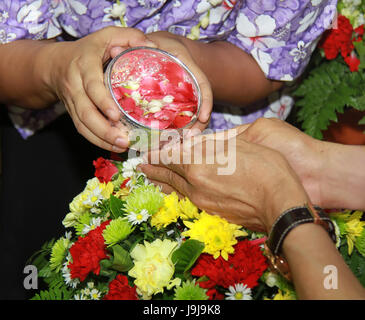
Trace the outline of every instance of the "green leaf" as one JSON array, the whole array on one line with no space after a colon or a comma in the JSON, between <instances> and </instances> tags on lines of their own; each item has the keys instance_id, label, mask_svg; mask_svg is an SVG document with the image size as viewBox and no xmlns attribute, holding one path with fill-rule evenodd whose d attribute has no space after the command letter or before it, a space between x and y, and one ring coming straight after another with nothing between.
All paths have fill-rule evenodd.
<instances>
[{"instance_id":1,"label":"green leaf","mask_svg":"<svg viewBox=\"0 0 365 320\"><path fill-rule=\"evenodd\" d=\"M119 245L115 245L112 247L114 259L113 260L113 265L110 267L113 269L121 272L125 272L131 269L134 265L130 255L129 252L124 249Z\"/></svg>"},{"instance_id":2,"label":"green leaf","mask_svg":"<svg viewBox=\"0 0 365 320\"><path fill-rule=\"evenodd\" d=\"M73 295L73 291L70 291L65 288L52 288L48 290L41 291L32 298L30 299L33 300L70 300Z\"/></svg>"},{"instance_id":3,"label":"green leaf","mask_svg":"<svg viewBox=\"0 0 365 320\"><path fill-rule=\"evenodd\" d=\"M119 217L124 215L125 213L124 206L125 202L122 200L112 195L110 197L110 208L113 218L113 219L117 219Z\"/></svg>"},{"instance_id":4,"label":"green leaf","mask_svg":"<svg viewBox=\"0 0 365 320\"><path fill-rule=\"evenodd\" d=\"M172 257L172 261L175 265L175 270L177 274L182 274L190 269L198 258L202 252L204 248L204 243L197 240L189 239L184 242L180 247L180 248L173 252Z\"/></svg>"},{"instance_id":5,"label":"green leaf","mask_svg":"<svg viewBox=\"0 0 365 320\"><path fill-rule=\"evenodd\" d=\"M296 104L299 109L297 115L298 119L302 124L302 129L308 134L318 139L323 139L322 131L326 130L332 121L337 122L337 113L343 113L346 106L355 108L359 110L365 109L365 92L363 92L363 86L364 80L361 72L351 72L346 64L339 60L327 61L312 69L304 80L293 93L297 98Z\"/></svg>"}]
</instances>

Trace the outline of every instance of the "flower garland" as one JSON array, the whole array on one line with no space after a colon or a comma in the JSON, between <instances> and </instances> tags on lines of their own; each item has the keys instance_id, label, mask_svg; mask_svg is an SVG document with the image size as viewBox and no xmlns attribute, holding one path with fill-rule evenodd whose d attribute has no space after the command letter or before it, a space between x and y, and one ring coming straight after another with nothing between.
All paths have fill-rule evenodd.
<instances>
[{"instance_id":1,"label":"flower garland","mask_svg":"<svg viewBox=\"0 0 365 320\"><path fill-rule=\"evenodd\" d=\"M363 75L365 68L365 48L364 31L365 1L359 0L353 1L343 0L338 2L338 18L333 22L333 27L324 34L317 47L312 57L310 65L293 93L297 100L296 104L299 108L297 115L298 120L301 124L303 131L312 136L319 139L323 138L322 131L327 129L331 121L337 121L337 114L343 113L346 107L352 107L361 111L365 111L365 94L364 87L365 79ZM365 125L365 117L358 122Z\"/></svg>"},{"instance_id":2,"label":"flower garland","mask_svg":"<svg viewBox=\"0 0 365 320\"><path fill-rule=\"evenodd\" d=\"M36 294L33 299L118 300L162 299L189 300L225 299L230 300L272 299L296 299L294 287L282 277L269 270L267 260L263 253L262 245L266 238L264 234L257 234L198 209L188 198L179 199L175 193L167 195L148 181L144 175L136 169L142 160L136 158L121 162L100 158L93 162L95 169L95 177L87 181L85 189L69 204L70 211L63 220L63 224L68 230L63 237L48 242L32 258L32 263L37 266L39 277L43 279L48 288ZM362 220L362 212L345 212L331 214L337 228L339 250L361 282L365 286L365 224Z\"/></svg>"}]
</instances>

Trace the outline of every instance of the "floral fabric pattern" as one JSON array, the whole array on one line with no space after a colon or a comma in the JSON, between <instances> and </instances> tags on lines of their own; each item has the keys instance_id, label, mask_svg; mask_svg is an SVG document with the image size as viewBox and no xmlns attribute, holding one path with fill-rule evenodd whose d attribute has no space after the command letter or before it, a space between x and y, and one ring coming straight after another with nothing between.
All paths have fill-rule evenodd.
<instances>
[{"instance_id":1,"label":"floral fabric pattern","mask_svg":"<svg viewBox=\"0 0 365 320\"><path fill-rule=\"evenodd\" d=\"M275 80L292 81L302 73L322 33L330 27L336 10L336 0L138 0L120 0L118 11L114 1L100 0L2 0L0 4L0 43L4 44L19 39L31 39L36 40L62 37L64 33L76 38L83 37L102 28L112 25L134 27L148 33L162 30L206 42L218 40L229 41L251 55L255 59L267 78ZM25 138L51 121L64 111L59 108L37 111L21 111L9 108L10 116L24 138ZM263 116L271 108L267 108L256 112L255 117ZM211 127L214 127L214 120L219 116L213 113ZM231 124L240 122L238 118L232 122L227 115L226 117ZM241 114L241 123L247 122L245 116ZM275 111L267 113L271 115L279 113ZM286 114L288 110L279 112ZM116 16L117 11L122 16Z\"/></svg>"}]
</instances>

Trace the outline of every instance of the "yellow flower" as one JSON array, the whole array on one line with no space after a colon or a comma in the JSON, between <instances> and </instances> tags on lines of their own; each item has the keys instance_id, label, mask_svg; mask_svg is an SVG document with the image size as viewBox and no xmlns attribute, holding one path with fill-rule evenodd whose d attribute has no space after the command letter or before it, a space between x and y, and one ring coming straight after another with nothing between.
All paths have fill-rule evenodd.
<instances>
[{"instance_id":1,"label":"yellow flower","mask_svg":"<svg viewBox=\"0 0 365 320\"><path fill-rule=\"evenodd\" d=\"M196 219L199 218L199 214L198 209L188 198L186 198L179 201L179 206L178 204L180 218L184 220L192 219Z\"/></svg>"},{"instance_id":2,"label":"yellow flower","mask_svg":"<svg viewBox=\"0 0 365 320\"><path fill-rule=\"evenodd\" d=\"M130 193L128 188L123 188L119 190L113 195L116 197L123 200L123 199L127 198L125 197L129 195L129 193Z\"/></svg>"},{"instance_id":3,"label":"yellow flower","mask_svg":"<svg viewBox=\"0 0 365 320\"><path fill-rule=\"evenodd\" d=\"M160 210L153 215L152 214L151 222L151 226L156 226L158 230L162 228L163 227L165 227L173 222L177 222L177 220L179 217L179 207L178 209L179 200L177 194L174 192L164 198L164 202L163 206L159 209Z\"/></svg>"},{"instance_id":4,"label":"yellow flower","mask_svg":"<svg viewBox=\"0 0 365 320\"><path fill-rule=\"evenodd\" d=\"M72 202L69 205L70 212L66 215L62 223L66 228L70 227L75 226L78 222L79 217L85 212L87 208L86 207L83 203L87 198L87 194L84 192L82 192L74 198Z\"/></svg>"},{"instance_id":5,"label":"yellow flower","mask_svg":"<svg viewBox=\"0 0 365 320\"><path fill-rule=\"evenodd\" d=\"M296 300L294 295L289 290L285 290L284 292L279 289L277 294L274 296L272 300ZM271 300L269 299L264 299L267 300Z\"/></svg>"},{"instance_id":6,"label":"yellow flower","mask_svg":"<svg viewBox=\"0 0 365 320\"><path fill-rule=\"evenodd\" d=\"M203 242L205 245L203 252L210 254L216 259L221 255L226 260L228 260L228 254L234 253L234 249L233 247L237 242L236 237L248 235L244 230L238 230L242 227L237 225L228 223L227 220L215 215L210 215L203 211L200 215L199 219L192 222L188 221L184 221L184 223L190 230L183 232L182 236L188 237Z\"/></svg>"},{"instance_id":7,"label":"yellow flower","mask_svg":"<svg viewBox=\"0 0 365 320\"><path fill-rule=\"evenodd\" d=\"M167 239L162 240L158 239L150 243L145 241L143 245L137 244L130 254L134 261L134 266L128 273L129 276L136 278L134 282L137 287L140 294L146 298L158 293L163 292L164 288L170 289L174 286L180 284L181 280L178 278L172 280L173 275L175 270L174 265L171 260L171 256L178 243Z\"/></svg>"},{"instance_id":8,"label":"yellow flower","mask_svg":"<svg viewBox=\"0 0 365 320\"><path fill-rule=\"evenodd\" d=\"M113 193L114 187L113 183L112 182L104 183L100 183L98 179L98 178L95 177L95 178L88 180L86 187L84 191L86 193L94 191L97 188L101 189L100 190L101 195L106 199L109 199L111 194Z\"/></svg>"},{"instance_id":9,"label":"yellow flower","mask_svg":"<svg viewBox=\"0 0 365 320\"><path fill-rule=\"evenodd\" d=\"M346 219L346 233L347 231L346 237L348 245L348 254L351 255L353 250L354 244L356 240L356 238L360 236L362 232L365 225L365 221L360 221L361 218L363 213L359 211L356 211Z\"/></svg>"}]
</instances>

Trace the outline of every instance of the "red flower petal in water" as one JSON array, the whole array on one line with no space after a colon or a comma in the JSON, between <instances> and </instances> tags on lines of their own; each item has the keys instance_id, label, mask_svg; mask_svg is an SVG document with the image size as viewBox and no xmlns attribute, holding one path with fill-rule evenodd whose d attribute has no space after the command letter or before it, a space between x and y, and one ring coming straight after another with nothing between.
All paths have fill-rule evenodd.
<instances>
[{"instance_id":1,"label":"red flower petal in water","mask_svg":"<svg viewBox=\"0 0 365 320\"><path fill-rule=\"evenodd\" d=\"M137 292L136 291L136 287L130 287L128 283L128 279L126 276L119 274L114 280L110 282L108 294L104 296L103 300L138 300Z\"/></svg>"},{"instance_id":2,"label":"red flower petal in water","mask_svg":"<svg viewBox=\"0 0 365 320\"><path fill-rule=\"evenodd\" d=\"M188 124L191 121L191 117L182 115L177 115L174 120L173 123L176 128L182 128Z\"/></svg>"},{"instance_id":3,"label":"red flower petal in water","mask_svg":"<svg viewBox=\"0 0 365 320\"><path fill-rule=\"evenodd\" d=\"M105 183L109 182L116 173L118 173L118 169L112 162L101 157L99 157L96 161L92 161L95 168L95 175L101 183Z\"/></svg>"},{"instance_id":4,"label":"red flower petal in water","mask_svg":"<svg viewBox=\"0 0 365 320\"><path fill-rule=\"evenodd\" d=\"M108 220L95 229L90 231L85 237L81 237L74 243L70 249L70 253L72 257L72 262L68 264L70 271L72 279L78 278L83 282L91 271L98 276L100 272L100 261L104 259L109 259L107 252L106 247L102 233L105 228L110 222L110 220Z\"/></svg>"}]
</instances>

